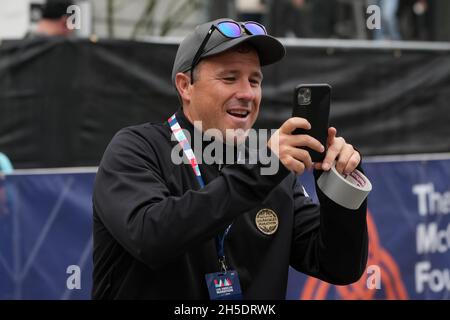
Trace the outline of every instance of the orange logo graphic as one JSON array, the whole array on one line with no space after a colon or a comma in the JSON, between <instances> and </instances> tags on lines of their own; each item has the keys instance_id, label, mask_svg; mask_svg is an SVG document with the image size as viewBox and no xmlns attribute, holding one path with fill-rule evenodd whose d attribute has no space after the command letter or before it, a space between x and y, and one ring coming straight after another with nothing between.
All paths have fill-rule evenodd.
<instances>
[{"instance_id":1,"label":"orange logo graphic","mask_svg":"<svg viewBox=\"0 0 450 320\"><path fill-rule=\"evenodd\" d=\"M329 290L334 287L340 299L347 300L368 300L375 299L376 291L384 293L386 299L390 300L399 299L403 300L408 299L407 292L402 281L398 266L392 257L380 244L377 229L370 212L368 210L367 215L367 220L369 240L369 253L367 266L375 265L379 267L381 271L381 290L371 289L367 288L367 280L370 275L366 271L362 276L360 280L348 286L334 286L315 278L308 277L299 299L310 300L321 300L326 299Z\"/></svg>"}]
</instances>

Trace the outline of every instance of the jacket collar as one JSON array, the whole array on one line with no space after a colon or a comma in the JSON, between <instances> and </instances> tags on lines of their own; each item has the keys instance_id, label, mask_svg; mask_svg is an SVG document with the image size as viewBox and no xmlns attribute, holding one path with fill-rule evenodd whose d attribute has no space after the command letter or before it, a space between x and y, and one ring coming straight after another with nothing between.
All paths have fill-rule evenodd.
<instances>
[{"instance_id":1,"label":"jacket collar","mask_svg":"<svg viewBox=\"0 0 450 320\"><path fill-rule=\"evenodd\" d=\"M213 140L204 139L204 133L194 126L186 116L181 108L175 114L176 117L181 128L187 130L190 135L190 139L187 137L193 151L198 161L200 156L197 151L201 150L203 156L203 152L207 146L208 146L215 141ZM222 164L226 163L227 154L232 153L233 155L234 162L236 162L238 158L239 154L238 155L239 148L222 143L223 156L221 160L215 157L217 164L223 163ZM195 144L197 139L194 139L194 135L198 135L202 138L197 140L201 140L202 145L200 150ZM247 147L245 153L247 155Z\"/></svg>"}]
</instances>

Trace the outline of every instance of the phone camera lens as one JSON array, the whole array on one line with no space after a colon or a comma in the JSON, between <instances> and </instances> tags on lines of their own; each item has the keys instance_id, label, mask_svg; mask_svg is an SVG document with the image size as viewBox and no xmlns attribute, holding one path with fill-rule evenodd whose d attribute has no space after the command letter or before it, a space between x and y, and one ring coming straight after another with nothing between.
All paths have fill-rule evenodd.
<instances>
[{"instance_id":1,"label":"phone camera lens","mask_svg":"<svg viewBox=\"0 0 450 320\"><path fill-rule=\"evenodd\" d=\"M309 88L301 88L298 93L298 104L301 105L307 105L311 104L311 89Z\"/></svg>"}]
</instances>

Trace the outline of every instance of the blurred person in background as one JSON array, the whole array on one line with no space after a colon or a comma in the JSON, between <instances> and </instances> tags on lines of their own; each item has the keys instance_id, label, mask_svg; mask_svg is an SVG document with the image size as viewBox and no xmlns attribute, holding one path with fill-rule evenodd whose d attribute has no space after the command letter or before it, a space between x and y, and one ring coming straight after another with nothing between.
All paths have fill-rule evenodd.
<instances>
[{"instance_id":1,"label":"blurred person in background","mask_svg":"<svg viewBox=\"0 0 450 320\"><path fill-rule=\"evenodd\" d=\"M12 164L11 163L9 159L4 153L0 152L0 173L5 173L7 174L12 172L13 170Z\"/></svg>"},{"instance_id":2,"label":"blurred person in background","mask_svg":"<svg viewBox=\"0 0 450 320\"><path fill-rule=\"evenodd\" d=\"M4 154L0 152L0 219L2 216L6 216L9 212L7 204L7 193L5 185L5 179L4 174L9 174L13 172L13 167L8 157Z\"/></svg>"},{"instance_id":3,"label":"blurred person in background","mask_svg":"<svg viewBox=\"0 0 450 320\"><path fill-rule=\"evenodd\" d=\"M435 2L431 0L401 0L400 3L399 13L400 19L400 28L404 40L425 41L434 40L433 26L433 15Z\"/></svg>"},{"instance_id":4,"label":"blurred person in background","mask_svg":"<svg viewBox=\"0 0 450 320\"><path fill-rule=\"evenodd\" d=\"M312 32L310 26L310 18L309 18L313 4L311 1L301 0L284 0L282 1L272 1L270 12L270 27L271 31L275 36L282 37L301 37L303 38L310 37Z\"/></svg>"},{"instance_id":5,"label":"blurred person in background","mask_svg":"<svg viewBox=\"0 0 450 320\"><path fill-rule=\"evenodd\" d=\"M74 4L72 1L62 0L47 0L42 9L42 16L37 24L35 29L27 34L25 38L36 37L63 36L64 37L70 36L72 34L73 30L68 27L67 23L68 17L67 8Z\"/></svg>"},{"instance_id":6,"label":"blurred person in background","mask_svg":"<svg viewBox=\"0 0 450 320\"><path fill-rule=\"evenodd\" d=\"M381 15L381 29L374 29L374 40L400 40L401 38L398 23L398 19L397 15L399 6L399 0L378 0L376 4L380 7Z\"/></svg>"},{"instance_id":7,"label":"blurred person in background","mask_svg":"<svg viewBox=\"0 0 450 320\"><path fill-rule=\"evenodd\" d=\"M236 0L235 3L238 19L238 20L243 21L253 21L263 23L264 17L266 13L267 9L266 5L266 1L262 0Z\"/></svg>"},{"instance_id":8,"label":"blurred person in background","mask_svg":"<svg viewBox=\"0 0 450 320\"><path fill-rule=\"evenodd\" d=\"M320 38L329 38L336 37L336 27L337 19L336 15L338 7L337 0L313 0L313 24L314 36Z\"/></svg>"}]
</instances>

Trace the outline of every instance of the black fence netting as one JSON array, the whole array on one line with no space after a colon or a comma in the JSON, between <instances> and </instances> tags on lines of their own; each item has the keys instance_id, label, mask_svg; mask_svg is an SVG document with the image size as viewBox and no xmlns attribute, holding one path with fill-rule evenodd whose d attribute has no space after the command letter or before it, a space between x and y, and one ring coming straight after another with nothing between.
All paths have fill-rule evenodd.
<instances>
[{"instance_id":1,"label":"black fence netting","mask_svg":"<svg viewBox=\"0 0 450 320\"><path fill-rule=\"evenodd\" d=\"M16 168L80 166L94 166L98 164L105 148L114 134L122 127L147 122L163 122L180 107L170 76L177 45L172 44L109 40L94 43L87 40L54 38L4 42L0 47L0 151L8 155ZM264 68L263 97L256 128L277 128L292 114L293 87L301 83L328 83L333 87L330 123L338 129L338 135L342 135L365 155L372 155L449 152L450 145L450 51L414 50L400 50L373 48L334 48L288 45L285 59L274 65Z\"/></svg>"}]
</instances>

